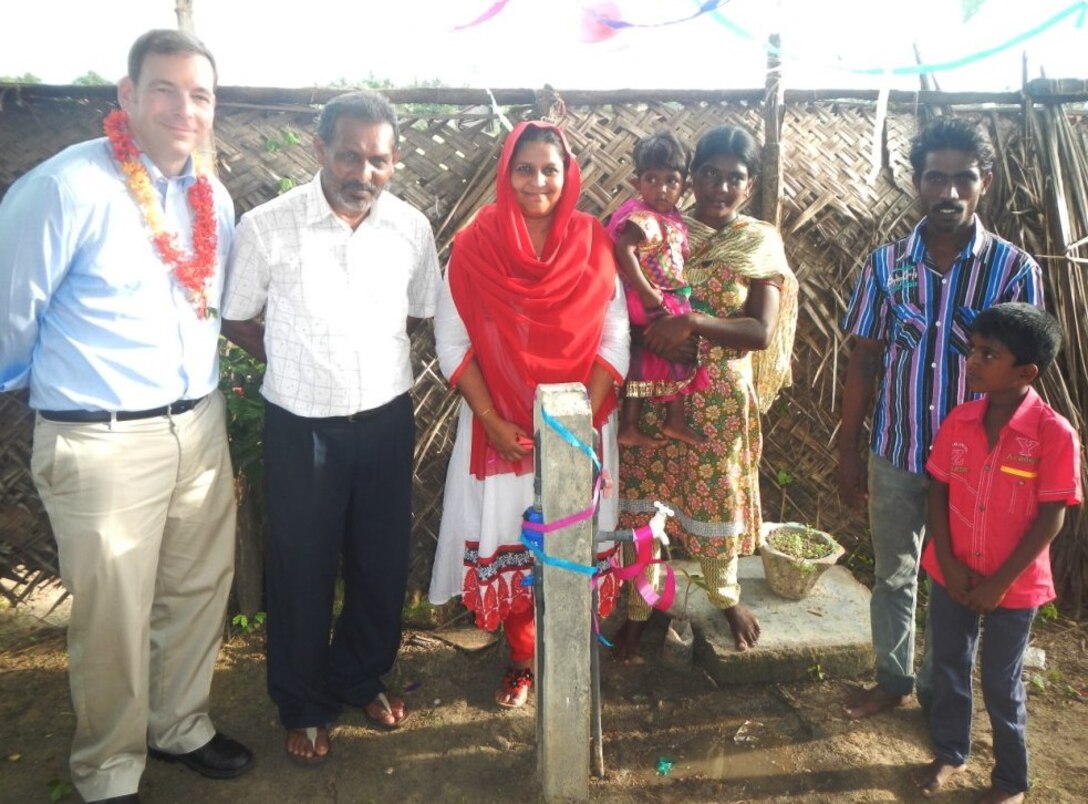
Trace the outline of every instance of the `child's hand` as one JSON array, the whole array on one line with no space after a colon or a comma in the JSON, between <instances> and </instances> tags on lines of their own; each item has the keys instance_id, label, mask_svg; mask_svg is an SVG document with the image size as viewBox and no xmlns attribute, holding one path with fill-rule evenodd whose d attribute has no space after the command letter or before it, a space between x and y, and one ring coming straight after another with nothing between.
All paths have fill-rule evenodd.
<instances>
[{"instance_id":1,"label":"child's hand","mask_svg":"<svg viewBox=\"0 0 1088 804\"><path fill-rule=\"evenodd\" d=\"M645 290L640 290L638 295L643 306L648 313L656 311L662 308L663 304L663 293L657 287L650 287Z\"/></svg>"},{"instance_id":2,"label":"child's hand","mask_svg":"<svg viewBox=\"0 0 1088 804\"><path fill-rule=\"evenodd\" d=\"M939 561L941 570L944 577L946 591L953 600L961 605L967 606L967 597L972 588L983 578L961 562L950 557L947 561Z\"/></svg>"},{"instance_id":3,"label":"child's hand","mask_svg":"<svg viewBox=\"0 0 1088 804\"><path fill-rule=\"evenodd\" d=\"M968 592L964 605L979 614L988 614L998 607L1007 592L1007 588L995 583L993 577L983 579Z\"/></svg>"}]
</instances>

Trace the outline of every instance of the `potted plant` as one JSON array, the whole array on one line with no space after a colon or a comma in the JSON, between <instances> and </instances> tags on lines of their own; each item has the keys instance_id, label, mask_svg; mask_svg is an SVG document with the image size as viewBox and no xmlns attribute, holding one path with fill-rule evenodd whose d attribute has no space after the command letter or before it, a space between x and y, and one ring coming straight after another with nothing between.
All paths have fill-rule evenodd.
<instances>
[{"instance_id":1,"label":"potted plant","mask_svg":"<svg viewBox=\"0 0 1088 804\"><path fill-rule=\"evenodd\" d=\"M766 530L760 552L768 585L778 595L787 599L800 600L807 596L823 573L841 557L845 551L828 533L797 523L784 523L771 526Z\"/></svg>"}]
</instances>

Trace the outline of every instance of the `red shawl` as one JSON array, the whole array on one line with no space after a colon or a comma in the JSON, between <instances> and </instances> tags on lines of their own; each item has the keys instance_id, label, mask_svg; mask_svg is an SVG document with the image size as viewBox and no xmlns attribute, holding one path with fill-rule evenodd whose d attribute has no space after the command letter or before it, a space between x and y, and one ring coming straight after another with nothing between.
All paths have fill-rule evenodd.
<instances>
[{"instance_id":1,"label":"red shawl","mask_svg":"<svg viewBox=\"0 0 1088 804\"><path fill-rule=\"evenodd\" d=\"M537 121L520 123L506 139L497 171L496 202L481 209L473 222L455 236L448 271L453 299L471 340L470 356L476 359L498 414L532 433L533 403L537 384L581 381L587 388L601 342L607 309L613 294L616 271L611 240L596 219L575 209L580 190L580 171L564 137L566 164L563 188L541 258L537 258L509 178L514 145L528 126L552 129L562 137L558 127ZM511 472L519 475L534 471L532 454L517 463L506 462L494 451L479 420L474 421L470 469L476 478ZM595 416L598 426L617 404L612 393Z\"/></svg>"}]
</instances>

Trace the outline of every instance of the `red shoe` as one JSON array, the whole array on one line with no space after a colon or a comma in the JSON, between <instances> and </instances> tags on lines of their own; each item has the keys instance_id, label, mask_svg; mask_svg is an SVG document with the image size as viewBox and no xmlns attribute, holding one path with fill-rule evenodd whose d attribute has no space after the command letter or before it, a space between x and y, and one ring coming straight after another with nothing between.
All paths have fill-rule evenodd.
<instances>
[{"instance_id":1,"label":"red shoe","mask_svg":"<svg viewBox=\"0 0 1088 804\"><path fill-rule=\"evenodd\" d=\"M496 691L495 698L497 704L507 708L519 708L524 706L527 702L530 690L534 683L534 675L532 669L510 667L504 675L500 689Z\"/></svg>"}]
</instances>

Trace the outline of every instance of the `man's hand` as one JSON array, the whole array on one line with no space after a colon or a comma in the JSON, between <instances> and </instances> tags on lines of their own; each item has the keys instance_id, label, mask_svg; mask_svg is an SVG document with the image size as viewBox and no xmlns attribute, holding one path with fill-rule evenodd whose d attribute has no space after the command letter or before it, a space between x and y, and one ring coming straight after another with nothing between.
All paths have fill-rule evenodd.
<instances>
[{"instance_id":1,"label":"man's hand","mask_svg":"<svg viewBox=\"0 0 1088 804\"><path fill-rule=\"evenodd\" d=\"M862 508L867 504L868 496L866 467L855 449L840 453L836 474L840 499L849 506L853 508Z\"/></svg>"}]
</instances>

